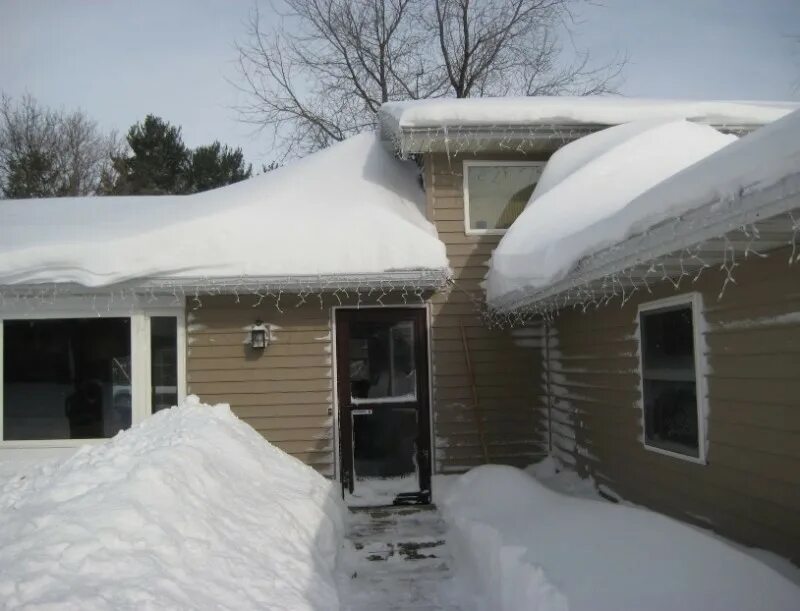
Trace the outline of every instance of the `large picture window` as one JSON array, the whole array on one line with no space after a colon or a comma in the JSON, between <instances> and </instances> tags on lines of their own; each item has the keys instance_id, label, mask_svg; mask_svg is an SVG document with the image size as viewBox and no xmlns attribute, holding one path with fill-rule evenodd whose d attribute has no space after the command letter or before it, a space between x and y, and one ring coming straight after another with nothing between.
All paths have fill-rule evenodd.
<instances>
[{"instance_id":1,"label":"large picture window","mask_svg":"<svg viewBox=\"0 0 800 611\"><path fill-rule=\"evenodd\" d=\"M464 172L465 229L467 234L500 234L510 227L525 207L541 174L544 164L540 162L464 161Z\"/></svg>"},{"instance_id":2,"label":"large picture window","mask_svg":"<svg viewBox=\"0 0 800 611\"><path fill-rule=\"evenodd\" d=\"M150 413L176 404L182 394L183 364L183 335L182 312L131 313L127 312L69 312L59 313L25 312L20 316L4 313L0 323L0 372L2 379L0 390L0 442L14 447L68 445L76 441L108 438L146 417Z\"/></svg>"},{"instance_id":3,"label":"large picture window","mask_svg":"<svg viewBox=\"0 0 800 611\"><path fill-rule=\"evenodd\" d=\"M639 309L639 319L644 425L644 443L647 448L700 462L705 461L704 408L705 402L704 355L701 346L700 324L701 304L699 294L693 293L642 305Z\"/></svg>"}]
</instances>

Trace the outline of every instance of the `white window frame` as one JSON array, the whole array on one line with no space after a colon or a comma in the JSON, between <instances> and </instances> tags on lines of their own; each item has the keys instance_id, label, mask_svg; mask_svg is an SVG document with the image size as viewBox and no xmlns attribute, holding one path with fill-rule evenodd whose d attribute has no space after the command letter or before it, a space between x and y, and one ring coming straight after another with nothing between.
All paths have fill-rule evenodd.
<instances>
[{"instance_id":1,"label":"white window frame","mask_svg":"<svg viewBox=\"0 0 800 611\"><path fill-rule=\"evenodd\" d=\"M538 167L543 168L547 162L539 161L519 161L497 160L463 160L463 191L464 213L464 226L466 235L504 235L507 229L472 229L471 226L469 200L469 169L472 167Z\"/></svg>"},{"instance_id":2,"label":"white window frame","mask_svg":"<svg viewBox=\"0 0 800 611\"><path fill-rule=\"evenodd\" d=\"M646 450L698 464L707 464L707 439L706 435L708 410L707 379L708 366L705 340L706 322L703 313L702 293L692 292L639 304L637 312L637 334L639 361L640 395L642 424L642 442ZM698 440L698 457L688 455L648 444L646 429L646 412L644 392L644 375L643 332L641 322L644 313L685 305L690 305L692 313L693 342Z\"/></svg>"},{"instance_id":3,"label":"white window frame","mask_svg":"<svg viewBox=\"0 0 800 611\"><path fill-rule=\"evenodd\" d=\"M0 314L0 449L63 448L75 448L85 445L105 442L109 438L68 439L4 440L4 425L3 340L5 320L43 320L81 318L129 318L131 337L131 427L137 424L152 414L150 321L151 317L175 317L177 322L177 393L179 402L186 397L186 320L184 304L174 305L174 297L168 300L156 298L144 305L117 303L108 298L88 298L62 297L46 303L5 307Z\"/></svg>"}]
</instances>

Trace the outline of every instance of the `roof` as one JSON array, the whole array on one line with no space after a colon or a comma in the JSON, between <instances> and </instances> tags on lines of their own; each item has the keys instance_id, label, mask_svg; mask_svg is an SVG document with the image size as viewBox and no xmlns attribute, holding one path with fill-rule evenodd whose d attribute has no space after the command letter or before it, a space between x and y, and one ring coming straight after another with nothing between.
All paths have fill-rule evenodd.
<instances>
[{"instance_id":1,"label":"roof","mask_svg":"<svg viewBox=\"0 0 800 611\"><path fill-rule=\"evenodd\" d=\"M0 201L0 287L60 283L86 287L106 287L122 283L149 288L228 287L273 283L291 289L384 285L394 282L399 286L439 286L450 273L444 247L424 213L424 197L414 165L395 159L381 147L376 134L367 132L286 166L227 187L189 196L90 197Z\"/></svg>"},{"instance_id":2,"label":"roof","mask_svg":"<svg viewBox=\"0 0 800 611\"><path fill-rule=\"evenodd\" d=\"M726 146L654 185L643 193L628 200L625 194L599 218L588 223L578 223L560 237L566 251L559 272L538 279L518 278L514 287L507 285L495 294L491 305L499 311L551 311L570 304L590 302L633 291L647 282L696 274L711 265L730 265L732 257L742 257L749 251L766 251L784 246L796 248L800 224L800 114L799 110ZM494 253L492 267L497 269L504 257L511 255L508 246L517 241L509 230ZM584 187L584 201L591 206L594 197L610 184L596 184ZM536 213L534 200L520 218L526 225L535 222ZM537 266L534 244L527 261L529 267ZM619 161L625 167L634 167L635 158Z\"/></svg>"},{"instance_id":3,"label":"roof","mask_svg":"<svg viewBox=\"0 0 800 611\"><path fill-rule=\"evenodd\" d=\"M439 151L456 152L504 148L526 152L545 148L549 150L606 127L632 121L685 119L694 122L712 125L723 131L742 134L780 118L800 107L799 103L755 101L705 101L629 98L614 96L538 96L532 97L437 99L385 103L380 110L383 138L391 143L403 156L416 153Z\"/></svg>"}]
</instances>

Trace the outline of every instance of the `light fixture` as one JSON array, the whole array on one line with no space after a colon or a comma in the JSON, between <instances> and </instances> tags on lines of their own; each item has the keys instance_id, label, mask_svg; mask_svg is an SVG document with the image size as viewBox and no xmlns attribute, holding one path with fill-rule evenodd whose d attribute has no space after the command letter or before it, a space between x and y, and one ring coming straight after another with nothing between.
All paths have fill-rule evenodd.
<instances>
[{"instance_id":1,"label":"light fixture","mask_svg":"<svg viewBox=\"0 0 800 611\"><path fill-rule=\"evenodd\" d=\"M264 350L267 346L269 341L268 328L261 320L256 320L254 325L252 326L251 331L250 344L252 349L257 350Z\"/></svg>"}]
</instances>

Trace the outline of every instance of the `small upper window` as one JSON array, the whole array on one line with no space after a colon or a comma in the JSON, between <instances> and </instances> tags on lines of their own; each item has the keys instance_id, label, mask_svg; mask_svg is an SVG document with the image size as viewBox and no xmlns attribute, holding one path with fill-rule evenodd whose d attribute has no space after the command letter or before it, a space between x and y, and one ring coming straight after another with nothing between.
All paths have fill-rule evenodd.
<instances>
[{"instance_id":1,"label":"small upper window","mask_svg":"<svg viewBox=\"0 0 800 611\"><path fill-rule=\"evenodd\" d=\"M699 338L696 320L699 308L699 295L693 294L642 305L639 311L639 325L641 337L641 365L644 417L644 444L649 448L699 461L704 461L703 401L702 353L697 350Z\"/></svg>"},{"instance_id":2,"label":"small upper window","mask_svg":"<svg viewBox=\"0 0 800 611\"><path fill-rule=\"evenodd\" d=\"M540 162L510 162L466 161L464 165L464 191L466 232L475 234L488 233L503 233L521 213L528 201L540 176L544 164Z\"/></svg>"}]
</instances>

